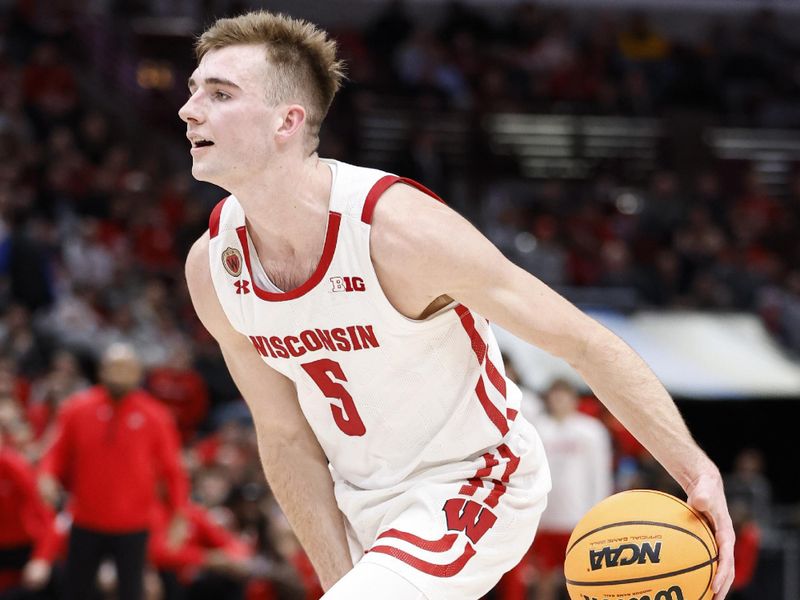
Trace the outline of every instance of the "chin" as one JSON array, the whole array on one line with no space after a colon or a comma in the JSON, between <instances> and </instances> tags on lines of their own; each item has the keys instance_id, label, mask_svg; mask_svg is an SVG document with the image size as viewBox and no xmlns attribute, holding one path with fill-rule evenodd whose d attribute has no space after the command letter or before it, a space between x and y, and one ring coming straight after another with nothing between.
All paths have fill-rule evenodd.
<instances>
[{"instance_id":1,"label":"chin","mask_svg":"<svg viewBox=\"0 0 800 600\"><path fill-rule=\"evenodd\" d=\"M220 185L218 179L213 176L213 173L210 173L208 169L202 166L195 163L192 167L191 172L193 177L198 181L210 183L216 185Z\"/></svg>"}]
</instances>

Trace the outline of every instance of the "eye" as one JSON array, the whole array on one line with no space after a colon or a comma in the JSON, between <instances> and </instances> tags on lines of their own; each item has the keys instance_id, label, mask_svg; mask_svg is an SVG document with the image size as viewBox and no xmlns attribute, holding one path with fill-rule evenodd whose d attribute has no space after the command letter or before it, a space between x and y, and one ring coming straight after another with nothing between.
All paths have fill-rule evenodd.
<instances>
[{"instance_id":1,"label":"eye","mask_svg":"<svg viewBox=\"0 0 800 600\"><path fill-rule=\"evenodd\" d=\"M218 90L213 93L213 98L217 100L227 100L231 98L231 96L223 91Z\"/></svg>"}]
</instances>

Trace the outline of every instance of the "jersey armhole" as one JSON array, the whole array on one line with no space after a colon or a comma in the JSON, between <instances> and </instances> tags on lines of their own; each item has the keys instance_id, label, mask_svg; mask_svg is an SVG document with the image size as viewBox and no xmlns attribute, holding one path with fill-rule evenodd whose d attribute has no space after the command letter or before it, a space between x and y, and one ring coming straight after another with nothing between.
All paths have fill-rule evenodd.
<instances>
[{"instance_id":1,"label":"jersey armhole","mask_svg":"<svg viewBox=\"0 0 800 600\"><path fill-rule=\"evenodd\" d=\"M416 181L408 178L391 175L386 175L378 180L369 191L363 207L361 218L362 222L371 225L375 207L379 199L388 188L397 183L404 183L421 191L441 203L446 204L444 200L435 193L423 185Z\"/></svg>"}]
</instances>

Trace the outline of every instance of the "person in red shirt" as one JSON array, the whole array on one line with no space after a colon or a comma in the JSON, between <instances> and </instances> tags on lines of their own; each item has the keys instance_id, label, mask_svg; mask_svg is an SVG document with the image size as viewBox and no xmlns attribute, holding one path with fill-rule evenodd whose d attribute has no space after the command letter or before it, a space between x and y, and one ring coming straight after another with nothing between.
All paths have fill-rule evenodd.
<instances>
[{"instance_id":1,"label":"person in red shirt","mask_svg":"<svg viewBox=\"0 0 800 600\"><path fill-rule=\"evenodd\" d=\"M148 390L169 408L176 421L184 443L191 441L199 426L206 417L208 410L208 389L204 379L192 366L193 358L191 349L188 343L184 342L176 345L167 364L153 368L150 373L147 383Z\"/></svg>"},{"instance_id":2,"label":"person in red shirt","mask_svg":"<svg viewBox=\"0 0 800 600\"><path fill-rule=\"evenodd\" d=\"M736 539L734 548L735 568L735 575L729 596L729 600L747 600L755 591L750 587L754 579L761 547L761 530L752 515L750 508L744 500L733 500L730 505L730 511L736 534Z\"/></svg>"},{"instance_id":3,"label":"person in red shirt","mask_svg":"<svg viewBox=\"0 0 800 600\"><path fill-rule=\"evenodd\" d=\"M40 466L39 491L45 499L54 504L59 494L59 482L71 493L70 504L74 519L70 533L66 564L65 599L82 600L90 596L100 562L107 554L112 557L117 567L120 600L141 600L148 532L153 514L159 500L159 484L164 483L172 512L179 515L188 498L188 482L181 466L177 430L167 410L154 398L139 388L143 368L133 348L126 344L113 344L103 355L100 368L100 385L78 393L67 400L59 414L55 441L43 458Z\"/></svg>"},{"instance_id":4,"label":"person in red shirt","mask_svg":"<svg viewBox=\"0 0 800 600\"><path fill-rule=\"evenodd\" d=\"M22 582L23 568L31 557L37 540L42 538L54 518L53 512L42 502L37 493L33 468L26 461L23 457L4 444L0 427L0 598L8 591Z\"/></svg>"},{"instance_id":5,"label":"person in red shirt","mask_svg":"<svg viewBox=\"0 0 800 600\"><path fill-rule=\"evenodd\" d=\"M214 522L208 510L202 506L189 502L179 517L171 517L168 507L161 505L154 516L149 547L150 561L161 573L169 589L171 583L187 587L187 598L240 598L244 589L244 580L249 574L249 560L254 552L249 545L226 528Z\"/></svg>"}]
</instances>

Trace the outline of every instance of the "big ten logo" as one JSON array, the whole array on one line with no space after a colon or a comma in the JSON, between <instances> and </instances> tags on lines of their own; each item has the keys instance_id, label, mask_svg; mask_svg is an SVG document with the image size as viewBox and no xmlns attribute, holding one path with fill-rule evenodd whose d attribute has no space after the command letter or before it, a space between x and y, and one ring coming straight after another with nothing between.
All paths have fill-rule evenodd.
<instances>
[{"instance_id":1,"label":"big ten logo","mask_svg":"<svg viewBox=\"0 0 800 600\"><path fill-rule=\"evenodd\" d=\"M365 291L365 285L364 280L360 277L344 277L336 276L330 278L333 292L361 292Z\"/></svg>"},{"instance_id":2,"label":"big ten logo","mask_svg":"<svg viewBox=\"0 0 800 600\"><path fill-rule=\"evenodd\" d=\"M446 501L443 507L446 516L447 528L451 531L462 531L475 545L495 523L497 518L493 512L474 501L461 498L453 498Z\"/></svg>"},{"instance_id":3,"label":"big ten logo","mask_svg":"<svg viewBox=\"0 0 800 600\"><path fill-rule=\"evenodd\" d=\"M647 542L639 544L628 543L615 547L605 547L599 550L589 550L589 557L590 563L592 571L607 567L627 566L636 563L641 564L645 564L648 560L652 563L660 563L661 542L656 542L654 546Z\"/></svg>"},{"instance_id":4,"label":"big ten logo","mask_svg":"<svg viewBox=\"0 0 800 600\"><path fill-rule=\"evenodd\" d=\"M628 600L684 600L684 596L682 590L679 586L673 586L668 589L659 591L652 594L648 593L643 595L635 596L625 599ZM604 596L599 597L589 596L582 594L582 600L610 600Z\"/></svg>"}]
</instances>

